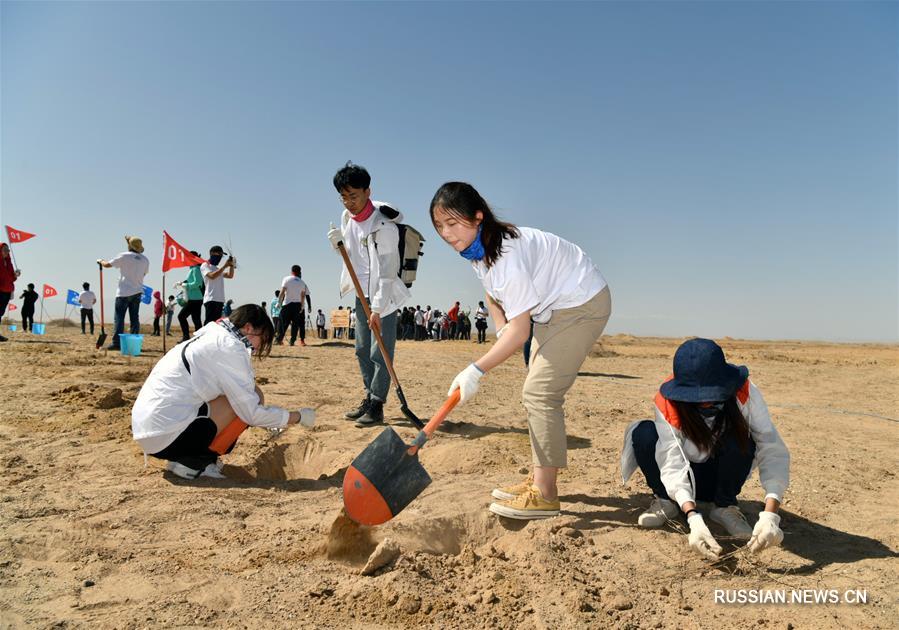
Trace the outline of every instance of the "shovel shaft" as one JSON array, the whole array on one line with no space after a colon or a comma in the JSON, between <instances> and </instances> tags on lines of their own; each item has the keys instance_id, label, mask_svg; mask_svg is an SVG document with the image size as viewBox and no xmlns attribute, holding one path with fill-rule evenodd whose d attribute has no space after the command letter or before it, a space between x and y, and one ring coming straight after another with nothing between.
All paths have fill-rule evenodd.
<instances>
[{"instance_id":1,"label":"shovel shaft","mask_svg":"<svg viewBox=\"0 0 899 630\"><path fill-rule=\"evenodd\" d=\"M338 250L342 257L353 283L355 290L363 309L366 320L370 320L371 316L371 310L355 271L344 245L342 242L338 245ZM389 373L397 389L401 388L392 363L392 359L387 352L380 331L372 329Z\"/></svg>"},{"instance_id":2,"label":"shovel shaft","mask_svg":"<svg viewBox=\"0 0 899 630\"><path fill-rule=\"evenodd\" d=\"M460 390L456 389L452 393L420 432L418 437L407 452L411 456L415 454L433 434L460 400Z\"/></svg>"}]
</instances>

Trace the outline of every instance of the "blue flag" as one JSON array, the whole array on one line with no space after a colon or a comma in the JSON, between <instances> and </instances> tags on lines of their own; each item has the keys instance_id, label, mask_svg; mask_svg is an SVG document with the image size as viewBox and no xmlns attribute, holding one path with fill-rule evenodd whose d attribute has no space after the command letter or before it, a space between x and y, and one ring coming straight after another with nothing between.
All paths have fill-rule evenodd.
<instances>
[{"instance_id":1,"label":"blue flag","mask_svg":"<svg viewBox=\"0 0 899 630\"><path fill-rule=\"evenodd\" d=\"M144 304L150 304L151 302L153 289L147 285L143 285L143 290L144 288L143 294L141 300Z\"/></svg>"},{"instance_id":2,"label":"blue flag","mask_svg":"<svg viewBox=\"0 0 899 630\"><path fill-rule=\"evenodd\" d=\"M67 304L80 307L81 305L78 298L79 298L80 293L76 291L69 289L67 296Z\"/></svg>"}]
</instances>

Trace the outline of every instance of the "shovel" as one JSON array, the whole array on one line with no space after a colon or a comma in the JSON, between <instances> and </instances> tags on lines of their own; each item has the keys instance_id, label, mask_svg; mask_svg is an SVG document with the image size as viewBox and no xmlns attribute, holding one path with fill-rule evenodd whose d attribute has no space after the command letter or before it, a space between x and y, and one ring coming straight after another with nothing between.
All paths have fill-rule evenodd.
<instances>
[{"instance_id":1,"label":"shovel","mask_svg":"<svg viewBox=\"0 0 899 630\"><path fill-rule=\"evenodd\" d=\"M383 524L394 517L420 494L431 483L431 479L416 455L459 401L460 391L456 389L422 430L412 444L406 444L392 428L388 427L357 456L345 473L343 484L344 507L347 515L358 524L371 526Z\"/></svg>"},{"instance_id":2,"label":"shovel","mask_svg":"<svg viewBox=\"0 0 899 630\"><path fill-rule=\"evenodd\" d=\"M421 430L425 424L410 410L394 369L391 358L386 351L380 331L372 330L394 385L396 394L401 406L401 410L405 417ZM338 248L354 285L356 292L363 309L365 318L370 321L371 313L369 305L345 248L341 241Z\"/></svg>"},{"instance_id":3,"label":"shovel","mask_svg":"<svg viewBox=\"0 0 899 630\"><path fill-rule=\"evenodd\" d=\"M101 349L106 341L107 337L105 330L104 307L103 269L102 265L98 263L100 275L100 309L101 331L96 342L96 349Z\"/></svg>"}]
</instances>

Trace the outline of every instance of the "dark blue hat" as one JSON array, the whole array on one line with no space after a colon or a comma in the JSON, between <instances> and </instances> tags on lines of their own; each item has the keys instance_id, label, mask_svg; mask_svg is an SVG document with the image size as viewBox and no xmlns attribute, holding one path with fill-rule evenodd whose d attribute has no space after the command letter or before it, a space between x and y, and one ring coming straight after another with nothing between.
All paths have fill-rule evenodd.
<instances>
[{"instance_id":1,"label":"dark blue hat","mask_svg":"<svg viewBox=\"0 0 899 630\"><path fill-rule=\"evenodd\" d=\"M668 400L692 403L722 401L730 399L745 382L749 374L748 368L727 363L722 350L718 344L708 339L696 338L684 342L676 351L673 362L674 378L662 384L660 388L661 394Z\"/></svg>"}]
</instances>

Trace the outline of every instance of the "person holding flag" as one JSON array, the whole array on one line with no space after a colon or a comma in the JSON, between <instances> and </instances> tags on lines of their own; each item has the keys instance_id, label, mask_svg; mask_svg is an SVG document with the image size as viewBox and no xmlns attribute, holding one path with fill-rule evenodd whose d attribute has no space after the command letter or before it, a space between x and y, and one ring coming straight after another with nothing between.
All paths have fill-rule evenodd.
<instances>
[{"instance_id":1,"label":"person holding flag","mask_svg":"<svg viewBox=\"0 0 899 630\"><path fill-rule=\"evenodd\" d=\"M110 350L120 350L120 336L124 331L124 322L126 310L129 316L131 334L138 334L140 330L139 309L144 290L143 280L149 270L149 261L143 254L144 249L141 238L133 236L124 236L129 250L121 253L111 260L98 259L97 262L104 268L114 267L120 269L120 277L116 293L115 306L115 328L112 341L108 348Z\"/></svg>"},{"instance_id":2,"label":"person holding flag","mask_svg":"<svg viewBox=\"0 0 899 630\"><path fill-rule=\"evenodd\" d=\"M77 303L80 307L80 314L82 334L86 334L85 327L86 320L90 322L90 334L94 335L94 326L93 307L96 302L96 295L90 289L90 284L87 282L83 282L83 291L77 296Z\"/></svg>"},{"instance_id":3,"label":"person holding flag","mask_svg":"<svg viewBox=\"0 0 899 630\"><path fill-rule=\"evenodd\" d=\"M1 319L5 311L15 289L14 284L15 280L19 277L20 271L14 268L11 258L11 252L9 246L5 243L0 243L0 317ZM0 342L8 341L6 337L0 335Z\"/></svg>"}]
</instances>

